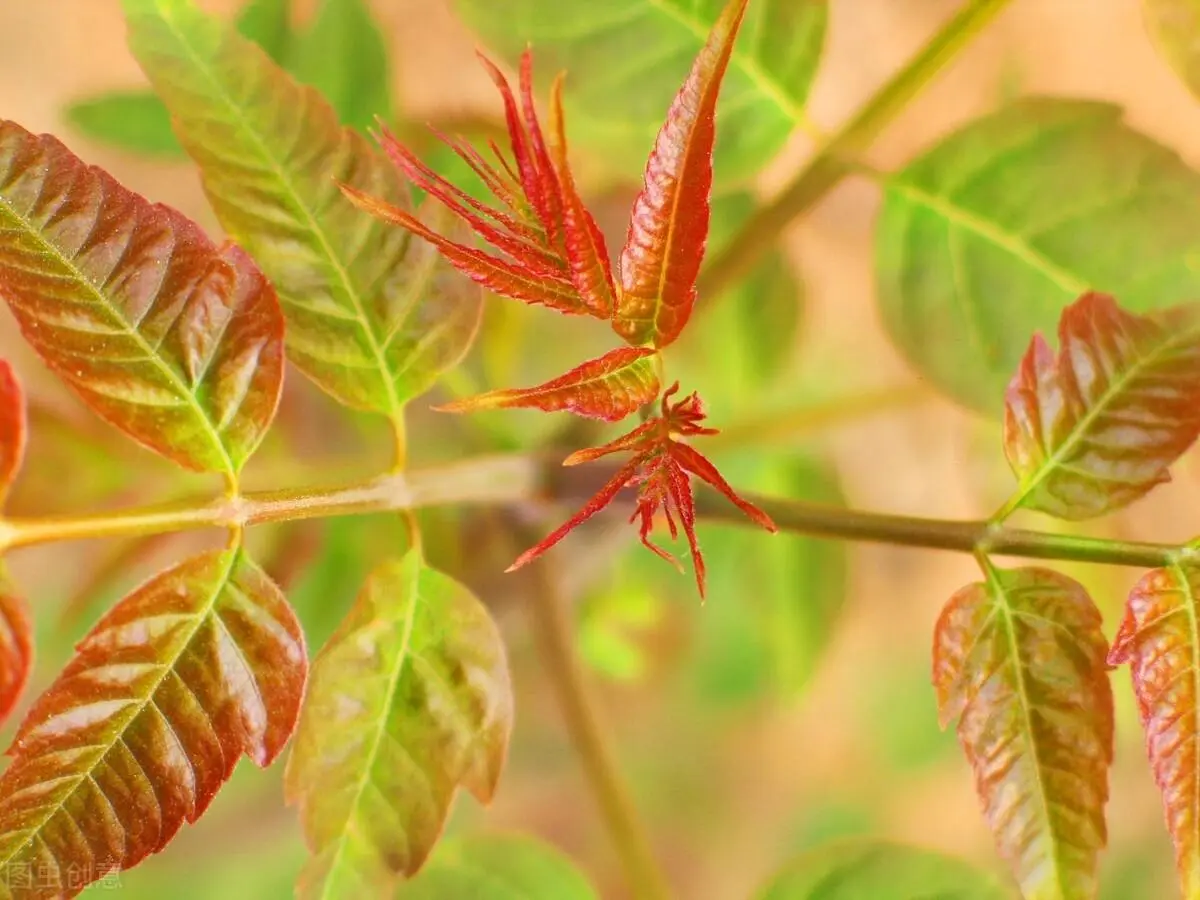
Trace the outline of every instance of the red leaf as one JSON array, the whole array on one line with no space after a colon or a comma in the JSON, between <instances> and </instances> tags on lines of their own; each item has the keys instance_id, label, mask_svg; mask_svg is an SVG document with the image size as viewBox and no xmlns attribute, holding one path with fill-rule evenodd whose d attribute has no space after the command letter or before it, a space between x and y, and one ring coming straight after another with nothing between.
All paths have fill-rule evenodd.
<instances>
[{"instance_id":1,"label":"red leaf","mask_svg":"<svg viewBox=\"0 0 1200 900\"><path fill-rule=\"evenodd\" d=\"M22 464L27 441L27 418L25 398L20 382L7 361L0 360L0 503L2 503L17 476Z\"/></svg>"},{"instance_id":2,"label":"red leaf","mask_svg":"<svg viewBox=\"0 0 1200 900\"><path fill-rule=\"evenodd\" d=\"M126 869L166 846L182 825L200 817L243 753L263 767L276 759L295 727L308 669L302 630L286 600L262 572L239 551L213 551L196 556L155 577L117 604L78 645L76 655L26 717L9 752L15 757L0 779L0 881L18 897L70 897L114 868ZM17 889L23 872L39 874L37 890Z\"/></svg>"},{"instance_id":3,"label":"red leaf","mask_svg":"<svg viewBox=\"0 0 1200 900\"><path fill-rule=\"evenodd\" d=\"M27 604L15 594L6 579L0 583L0 723L9 716L23 692L33 666L33 627Z\"/></svg>"},{"instance_id":4,"label":"red leaf","mask_svg":"<svg viewBox=\"0 0 1200 900\"><path fill-rule=\"evenodd\" d=\"M279 399L283 368L283 319L275 292L246 253L234 245L215 246L195 223L168 207L151 204L96 167L85 165L52 136L33 136L13 123L0 122L0 288L28 342L94 411L138 441L190 469L236 474L269 427Z\"/></svg>"},{"instance_id":5,"label":"red leaf","mask_svg":"<svg viewBox=\"0 0 1200 900\"><path fill-rule=\"evenodd\" d=\"M715 24L688 77L673 102L646 167L643 189L634 204L627 240L621 258L621 289L613 325L617 333L630 344L650 343L659 349L673 342L685 327L694 306L697 278L708 236L716 105L720 88L748 0L730 0Z\"/></svg>"},{"instance_id":6,"label":"red leaf","mask_svg":"<svg viewBox=\"0 0 1200 900\"><path fill-rule=\"evenodd\" d=\"M1200 756L1196 747L1200 734L1200 643L1195 625L1200 614L1200 568L1189 562L1173 567L1155 570L1144 576L1130 593L1124 617L1107 660L1112 666L1129 663L1146 739L1146 748L1163 801L1167 823L1175 849L1177 868L1185 897L1200 895Z\"/></svg>"},{"instance_id":7,"label":"red leaf","mask_svg":"<svg viewBox=\"0 0 1200 900\"><path fill-rule=\"evenodd\" d=\"M1195 307L1179 308L1152 318L1125 313L1110 296L1089 292L1063 310L1059 326L1060 349L1057 358L1040 335L1034 337L1006 394L1005 447L1009 462L1020 481L1020 489L1006 509L1026 506L1072 520L1095 516L1126 505L1170 478L1167 469L1196 439L1200 425L1200 312Z\"/></svg>"},{"instance_id":8,"label":"red leaf","mask_svg":"<svg viewBox=\"0 0 1200 900\"><path fill-rule=\"evenodd\" d=\"M461 412L495 408L534 408L547 411L567 410L581 416L612 422L618 421L655 398L660 388L652 358L657 352L649 348L621 348L586 362L564 375L533 388L494 391L457 401L437 408L442 411Z\"/></svg>"},{"instance_id":9,"label":"red leaf","mask_svg":"<svg viewBox=\"0 0 1200 900\"><path fill-rule=\"evenodd\" d=\"M1108 795L1107 772L1113 754L1113 701L1106 668L1106 646L1098 610L1078 583L1053 571L1037 568L998 570L989 567L987 582L968 585L951 598L936 624L932 673L942 725L959 715L958 737L975 774L976 789L997 845L1028 898L1095 898L1097 855L1107 840L1104 810Z\"/></svg>"}]
</instances>

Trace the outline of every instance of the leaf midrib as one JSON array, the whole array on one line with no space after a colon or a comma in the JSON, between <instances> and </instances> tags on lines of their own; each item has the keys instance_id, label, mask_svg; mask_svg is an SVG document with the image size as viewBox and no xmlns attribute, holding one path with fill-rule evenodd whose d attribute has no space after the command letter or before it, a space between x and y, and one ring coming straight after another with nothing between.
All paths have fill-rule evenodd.
<instances>
[{"instance_id":1,"label":"leaf midrib","mask_svg":"<svg viewBox=\"0 0 1200 900\"><path fill-rule=\"evenodd\" d=\"M399 401L385 354L365 309L363 300L315 213L304 200L302 194L289 177L284 163L276 158L269 146L213 73L206 61L186 38L174 17L171 3L159 6L161 18L187 53L191 61L209 82L220 101L224 103L237 125L251 140L276 176L280 185L303 217L302 223L318 242L319 248L331 264L346 296L353 306L355 316L366 337L387 394L388 404L388 416L396 422L402 418L403 405ZM301 85L301 90L313 90Z\"/></svg>"},{"instance_id":2,"label":"leaf midrib","mask_svg":"<svg viewBox=\"0 0 1200 900\"><path fill-rule=\"evenodd\" d=\"M183 397L188 406L202 423L204 432L212 442L224 465L224 471L231 481L236 480L238 470L222 440L220 434L193 392L182 378L163 361L158 351L115 305L111 303L100 289L72 260L68 258L36 228L17 212L4 196L0 194L0 206L8 211L12 220L43 249L45 253L61 265L75 281L76 285L92 295L114 316L123 328L125 335L132 338L147 359L151 360L156 368ZM156 300L161 292L161 287L153 296Z\"/></svg>"},{"instance_id":3,"label":"leaf midrib","mask_svg":"<svg viewBox=\"0 0 1200 900\"><path fill-rule=\"evenodd\" d=\"M85 781L96 783L93 773L102 765L116 746L124 740L124 735L154 701L155 696L163 683L175 670L179 660L191 645L204 621L212 614L217 601L228 585L242 552L238 549L225 552L228 561L220 578L214 581L214 588L206 604L194 614L195 623L185 639L179 643L179 649L168 664L163 664L160 674L142 699L134 701L135 710L108 743L106 748L81 774L73 775L74 783L59 802L53 805L34 827L29 829L28 838L15 846L11 852L0 859L0 868L7 867L22 850L37 839L42 829L59 814ZM163 713L163 717L174 736L175 728ZM158 785L151 781L151 786L156 794ZM108 801L108 795L101 790L101 794ZM193 761L188 757L189 766L193 766ZM186 561L179 568L187 566ZM186 756L186 750L181 746Z\"/></svg>"},{"instance_id":4,"label":"leaf midrib","mask_svg":"<svg viewBox=\"0 0 1200 900\"><path fill-rule=\"evenodd\" d=\"M1167 337L1150 352L1140 356L1121 377L1110 383L1098 402L1090 406L1063 443L1050 454L1032 477L1027 480L1023 478L1020 487L1004 508L1014 510L1023 505L1030 496L1075 450L1094 422L1108 411L1110 406L1115 405L1130 382L1147 369L1152 368L1161 356L1170 353L1181 343L1192 340L1197 336L1194 327L1174 336L1167 332Z\"/></svg>"}]
</instances>

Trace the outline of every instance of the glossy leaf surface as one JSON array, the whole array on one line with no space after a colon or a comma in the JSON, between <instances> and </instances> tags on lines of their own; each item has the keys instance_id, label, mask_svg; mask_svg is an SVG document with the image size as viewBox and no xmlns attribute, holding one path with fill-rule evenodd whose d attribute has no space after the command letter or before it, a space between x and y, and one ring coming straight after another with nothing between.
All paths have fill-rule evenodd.
<instances>
[{"instance_id":1,"label":"glossy leaf surface","mask_svg":"<svg viewBox=\"0 0 1200 900\"><path fill-rule=\"evenodd\" d=\"M200 817L243 754L265 767L277 757L294 729L305 684L307 662L302 630L280 592L241 551L214 551L195 556L150 580L114 606L79 644L75 656L26 717L10 751L15 758L0 778L0 881L14 898L73 895L114 867L126 869L165 847L182 825ZM35 872L38 880L31 888L26 882Z\"/></svg>"},{"instance_id":2,"label":"glossy leaf surface","mask_svg":"<svg viewBox=\"0 0 1200 900\"><path fill-rule=\"evenodd\" d=\"M958 737L975 774L976 789L997 846L1029 900L1088 900L1095 897L1097 857L1107 838L1104 810L1108 795L1108 770L1113 754L1113 700L1106 667L1107 648L1098 611L1080 584L1056 572L1038 568L990 570L987 583L974 583L955 593L941 613L934 637L933 677L942 725L959 716Z\"/></svg>"},{"instance_id":3,"label":"glossy leaf surface","mask_svg":"<svg viewBox=\"0 0 1200 900\"><path fill-rule=\"evenodd\" d=\"M456 10L488 46L512 62L531 43L547 74L568 70L565 99L572 118L572 132L580 148L628 176L639 170L663 120L663 113L724 6L726 0L604 0L563 0L551 4L540 0L454 0ZM716 177L727 182L756 176L805 118L804 109L822 49L828 16L828 0L753 0L747 10L744 36L735 49L723 93L727 99L716 149Z\"/></svg>"},{"instance_id":4,"label":"glossy leaf surface","mask_svg":"<svg viewBox=\"0 0 1200 900\"><path fill-rule=\"evenodd\" d=\"M1147 751L1163 801L1167 823L1174 844L1177 868L1185 898L1200 896L1200 757L1195 746L1200 729L1200 639L1196 625L1200 614L1200 569L1194 563L1150 571L1136 584L1129 596L1125 615L1112 646L1108 661L1114 665L1129 664L1145 735Z\"/></svg>"},{"instance_id":5,"label":"glossy leaf surface","mask_svg":"<svg viewBox=\"0 0 1200 900\"><path fill-rule=\"evenodd\" d=\"M481 309L480 291L453 274L427 245L362 214L341 196L339 181L405 207L408 193L390 163L354 131L340 127L334 110L314 89L298 84L255 47L184 0L125 0L132 51L173 114L184 145L201 170L205 189L224 227L243 241L276 284L288 323L288 356L298 367L342 403L397 418L406 401L428 389L443 370L459 362L474 336Z\"/></svg>"},{"instance_id":6,"label":"glossy leaf surface","mask_svg":"<svg viewBox=\"0 0 1200 900\"><path fill-rule=\"evenodd\" d=\"M628 343L665 347L677 338L690 318L696 297L696 282L709 231L717 100L748 0L731 0L718 18L684 83L670 107L646 167L643 188L634 203L627 240L621 255L620 291L612 327Z\"/></svg>"},{"instance_id":7,"label":"glossy leaf surface","mask_svg":"<svg viewBox=\"0 0 1200 900\"><path fill-rule=\"evenodd\" d=\"M283 321L275 292L247 254L235 245L215 246L198 226L173 209L148 203L96 167L87 166L51 136L33 136L14 123L0 123L0 289L31 346L97 413L141 443L188 468L236 474L270 425L280 394L283 366Z\"/></svg>"},{"instance_id":8,"label":"glossy leaf surface","mask_svg":"<svg viewBox=\"0 0 1200 900\"><path fill-rule=\"evenodd\" d=\"M583 364L564 375L533 388L492 391L439 407L442 411L463 412L494 408L535 408L546 412L566 410L581 416L612 422L618 421L658 397L660 386L654 363L655 351L649 348L620 348Z\"/></svg>"},{"instance_id":9,"label":"glossy leaf surface","mask_svg":"<svg viewBox=\"0 0 1200 900\"><path fill-rule=\"evenodd\" d=\"M887 181L876 237L878 295L885 327L914 368L942 391L975 410L999 416L1004 388L1035 331L1051 332L1064 306L1091 289L1116 296L1124 308L1139 313L1200 297L1200 270L1193 262L1200 250L1200 175L1188 168L1178 155L1125 125L1116 106L1079 100L1026 98L964 126Z\"/></svg>"},{"instance_id":10,"label":"glossy leaf surface","mask_svg":"<svg viewBox=\"0 0 1200 900\"><path fill-rule=\"evenodd\" d=\"M426 865L414 879L402 885L395 895L396 900L445 900L449 898L480 900L599 900L599 896L588 880L561 851L533 837L516 834L482 834L450 839L440 843Z\"/></svg>"},{"instance_id":11,"label":"glossy leaf surface","mask_svg":"<svg viewBox=\"0 0 1200 900\"><path fill-rule=\"evenodd\" d=\"M121 149L163 158L181 158L186 155L172 129L170 115L160 99L151 91L110 91L72 103L65 110L66 119L87 138ZM287 52L291 35L289 19L291 0L248 0L237 19L237 30L248 39L254 41L276 60L282 62Z\"/></svg>"},{"instance_id":12,"label":"glossy leaf surface","mask_svg":"<svg viewBox=\"0 0 1200 900\"><path fill-rule=\"evenodd\" d=\"M1010 507L1022 505L1073 520L1095 516L1132 502L1169 477L1167 469L1200 435L1200 306L1177 308L1152 319L1125 313L1108 295L1086 294L1064 310L1059 326L1059 351L1057 358L1040 334L1035 335L1006 394L1005 451L1021 486Z\"/></svg>"},{"instance_id":13,"label":"glossy leaf surface","mask_svg":"<svg viewBox=\"0 0 1200 900\"><path fill-rule=\"evenodd\" d=\"M800 855L778 874L761 893L755 895L756 900L914 900L920 898L943 900L1005 900L1009 895L992 876L957 858L915 847L880 841L854 840L819 847Z\"/></svg>"},{"instance_id":14,"label":"glossy leaf surface","mask_svg":"<svg viewBox=\"0 0 1200 900\"><path fill-rule=\"evenodd\" d=\"M487 609L466 588L427 565L415 550L399 560L385 563L371 575L349 615L314 662L312 681L285 779L289 802L299 804L306 837L314 857L300 878L300 898L391 897L396 877L416 873L440 835L454 792L462 785L485 803L492 797L503 765L512 725L512 697L504 645Z\"/></svg>"}]
</instances>

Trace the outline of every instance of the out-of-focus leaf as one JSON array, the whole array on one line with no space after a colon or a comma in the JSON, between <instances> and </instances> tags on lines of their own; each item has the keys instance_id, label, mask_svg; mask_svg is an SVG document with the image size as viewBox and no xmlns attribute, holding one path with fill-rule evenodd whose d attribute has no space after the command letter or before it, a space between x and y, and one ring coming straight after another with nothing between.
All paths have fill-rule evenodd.
<instances>
[{"instance_id":1,"label":"out-of-focus leaf","mask_svg":"<svg viewBox=\"0 0 1200 900\"><path fill-rule=\"evenodd\" d=\"M1200 896L1200 757L1195 746L1200 732L1200 638L1197 631L1200 567L1191 562L1152 571L1139 581L1129 595L1126 613L1114 641L1108 661L1114 665L1129 663L1146 739L1147 751L1162 798L1175 853L1181 887L1187 899Z\"/></svg>"},{"instance_id":2,"label":"out-of-focus leaf","mask_svg":"<svg viewBox=\"0 0 1200 900\"><path fill-rule=\"evenodd\" d=\"M374 126L376 116L387 119L392 116L391 77L386 41L365 0L324 0L308 30L293 41L286 67L300 81L315 87L338 113L341 124L365 131Z\"/></svg>"},{"instance_id":3,"label":"out-of-focus leaf","mask_svg":"<svg viewBox=\"0 0 1200 900\"><path fill-rule=\"evenodd\" d=\"M98 168L87 166L51 136L34 136L13 123L0 123L0 290L33 348L98 414L141 443L188 468L235 477L271 423L280 394L283 368L283 320L274 290L246 253L232 243L216 247L198 226L173 209L149 203Z\"/></svg>"},{"instance_id":4,"label":"out-of-focus leaf","mask_svg":"<svg viewBox=\"0 0 1200 900\"><path fill-rule=\"evenodd\" d=\"M298 805L313 859L300 878L299 897L391 897L396 877L417 872L440 834L454 793L461 784L483 802L490 800L502 769L512 725L512 695L503 641L485 606L464 587L428 566L414 549L403 558L383 564L369 578L354 608L314 662L311 684L285 778L288 801Z\"/></svg>"},{"instance_id":5,"label":"out-of-focus leaf","mask_svg":"<svg viewBox=\"0 0 1200 900\"><path fill-rule=\"evenodd\" d=\"M295 728L308 665L302 631L281 593L239 549L202 553L158 575L116 605L79 644L75 657L27 715L10 750L15 759L0 777L0 880L15 897L72 896L113 868L128 869L165 846L183 824L199 818L244 753L262 767L274 761ZM36 887L18 887L36 871Z\"/></svg>"},{"instance_id":6,"label":"out-of-focus leaf","mask_svg":"<svg viewBox=\"0 0 1200 900\"><path fill-rule=\"evenodd\" d=\"M1005 900L1009 896L992 875L959 859L924 849L880 841L840 842L806 852L793 861L757 896L757 900L916 900L920 898L943 900Z\"/></svg>"},{"instance_id":7,"label":"out-of-focus leaf","mask_svg":"<svg viewBox=\"0 0 1200 900\"><path fill-rule=\"evenodd\" d=\"M16 592L6 573L0 572L0 723L7 719L23 693L33 666L34 657L33 622L28 605Z\"/></svg>"},{"instance_id":8,"label":"out-of-focus leaf","mask_svg":"<svg viewBox=\"0 0 1200 900\"><path fill-rule=\"evenodd\" d=\"M512 62L530 42L547 72L568 69L566 100L572 117L572 139L631 175L642 165L680 81L723 8L726 0L607 0L603 3L575 0L547 3L542 0L457 0L455 5L461 16L494 49ZM744 38L734 50L724 94L721 135L716 148L717 178L727 181L755 176L804 118L804 107L823 45L828 13L828 0L754 0L747 12Z\"/></svg>"},{"instance_id":9,"label":"out-of-focus leaf","mask_svg":"<svg viewBox=\"0 0 1200 900\"><path fill-rule=\"evenodd\" d=\"M654 358L656 352L652 348L620 348L584 363L564 375L533 388L498 390L462 399L437 408L449 412L466 412L494 408L535 408L545 412L566 410L580 416L611 422L618 421L658 397L660 386Z\"/></svg>"},{"instance_id":10,"label":"out-of-focus leaf","mask_svg":"<svg viewBox=\"0 0 1200 900\"><path fill-rule=\"evenodd\" d=\"M0 360L0 506L7 497L22 466L27 442L27 418L26 403L22 386L8 361Z\"/></svg>"},{"instance_id":11,"label":"out-of-focus leaf","mask_svg":"<svg viewBox=\"0 0 1200 900\"><path fill-rule=\"evenodd\" d=\"M1141 312L1182 302L1200 293L1200 176L1185 166L1176 153L1125 126L1118 107L1089 101L1025 98L956 132L888 181L876 238L879 301L887 330L910 362L939 389L976 410L999 415L1004 387L1033 331L1050 331L1064 306L1090 289L1117 296L1125 308Z\"/></svg>"},{"instance_id":12,"label":"out-of-focus leaf","mask_svg":"<svg viewBox=\"0 0 1200 900\"><path fill-rule=\"evenodd\" d=\"M596 671L615 681L635 682L643 676L647 666L646 651L637 644L636 634L657 624L663 616L664 606L660 592L656 590L657 579L646 580L639 577L628 577L629 566L617 571L614 582L601 593L591 596L581 605L578 626L579 653ZM638 562L649 560L641 554L636 554Z\"/></svg>"},{"instance_id":13,"label":"out-of-focus leaf","mask_svg":"<svg viewBox=\"0 0 1200 900\"><path fill-rule=\"evenodd\" d=\"M442 371L460 361L474 336L482 306L479 291L444 265L431 247L361 213L340 194L339 181L402 206L408 203L406 190L391 164L351 130L339 126L335 112L314 89L298 84L247 41L199 11L187 0L124 0L133 52L172 112L183 143L201 169L205 189L224 227L243 241L276 284L288 322L288 353L293 362L331 395L347 405L399 418L404 403L428 389Z\"/></svg>"},{"instance_id":14,"label":"out-of-focus leaf","mask_svg":"<svg viewBox=\"0 0 1200 900\"><path fill-rule=\"evenodd\" d=\"M1142 0L1142 9L1148 33L1160 52L1193 94L1200 96L1200 49L1193 38L1200 32L1200 0Z\"/></svg>"},{"instance_id":15,"label":"out-of-focus leaf","mask_svg":"<svg viewBox=\"0 0 1200 900\"><path fill-rule=\"evenodd\" d=\"M1000 570L989 567L987 581L971 584L957 592L943 609L934 634L933 677L943 726L957 716L959 739L975 774L976 789L1000 852L1030 900L1082 900L1095 897L1097 856L1107 840L1104 808L1108 795L1108 770L1113 754L1113 700L1106 667L1107 644L1100 627L1100 614L1080 584L1061 574L1040 568Z\"/></svg>"},{"instance_id":16,"label":"out-of-focus leaf","mask_svg":"<svg viewBox=\"0 0 1200 900\"><path fill-rule=\"evenodd\" d=\"M1021 486L1006 510L1025 506L1070 519L1089 518L1129 504L1169 478L1167 468L1196 440L1200 425L1200 306L1178 307L1155 319L1127 314L1109 296L1087 293L1064 310L1059 325L1059 352L1057 359L1040 333L1035 335L1006 393L1005 452Z\"/></svg>"},{"instance_id":17,"label":"out-of-focus leaf","mask_svg":"<svg viewBox=\"0 0 1200 900\"><path fill-rule=\"evenodd\" d=\"M647 163L642 190L634 201L627 240L620 256L620 286L613 323L614 331L630 344L663 347L675 342L691 317L696 297L696 282L709 231L717 102L748 0L730 0L714 24L682 87L672 102Z\"/></svg>"},{"instance_id":18,"label":"out-of-focus leaf","mask_svg":"<svg viewBox=\"0 0 1200 900\"><path fill-rule=\"evenodd\" d=\"M110 91L70 104L64 109L67 121L85 136L102 144L151 156L169 158L182 158L186 155L172 129L170 115L160 99L151 91ZM249 0L236 22L241 35L255 42L275 60L282 63L289 44L290 31L289 20L291 0Z\"/></svg>"},{"instance_id":19,"label":"out-of-focus leaf","mask_svg":"<svg viewBox=\"0 0 1200 900\"><path fill-rule=\"evenodd\" d=\"M403 885L395 895L396 900L447 900L452 897L469 900L599 900L599 896L588 880L562 852L533 837L515 834L481 834L447 840L439 846L417 877Z\"/></svg>"}]
</instances>

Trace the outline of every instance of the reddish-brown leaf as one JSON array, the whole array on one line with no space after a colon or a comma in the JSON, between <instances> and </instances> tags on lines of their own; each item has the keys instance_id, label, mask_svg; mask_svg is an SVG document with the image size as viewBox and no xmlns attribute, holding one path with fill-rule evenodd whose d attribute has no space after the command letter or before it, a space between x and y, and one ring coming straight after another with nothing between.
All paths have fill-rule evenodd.
<instances>
[{"instance_id":1,"label":"reddish-brown leaf","mask_svg":"<svg viewBox=\"0 0 1200 900\"><path fill-rule=\"evenodd\" d=\"M33 627L28 605L14 591L6 576L0 578L0 723L7 719L24 691L33 665Z\"/></svg>"},{"instance_id":2,"label":"reddish-brown leaf","mask_svg":"<svg viewBox=\"0 0 1200 900\"><path fill-rule=\"evenodd\" d=\"M1108 657L1111 665L1129 664L1146 739L1146 748L1163 801L1167 823L1175 848L1177 867L1184 895L1189 898L1200 896L1200 757L1196 745L1200 735L1200 635L1196 626L1200 613L1200 567L1193 563L1182 563L1177 566L1151 571L1138 582L1129 595L1126 612Z\"/></svg>"},{"instance_id":3,"label":"reddish-brown leaf","mask_svg":"<svg viewBox=\"0 0 1200 900\"><path fill-rule=\"evenodd\" d=\"M1081 585L1063 575L1040 568L997 570L989 567L987 582L971 584L954 594L940 615L934 635L933 676L943 726L959 715L958 736L975 775L976 789L997 845L1027 897L1042 900L1083 900L1096 897L1096 859L1106 840L1104 809L1108 794L1108 770L1113 754L1113 707L1100 614Z\"/></svg>"},{"instance_id":4,"label":"reddish-brown leaf","mask_svg":"<svg viewBox=\"0 0 1200 900\"><path fill-rule=\"evenodd\" d=\"M718 19L685 82L673 102L645 169L644 187L634 203L627 240L621 256L621 285L613 327L625 341L637 345L648 343L661 349L675 340L688 322L695 302L696 283L708 236L716 105L721 85L748 0L730 0Z\"/></svg>"},{"instance_id":5,"label":"reddish-brown leaf","mask_svg":"<svg viewBox=\"0 0 1200 900\"><path fill-rule=\"evenodd\" d=\"M305 684L307 662L302 629L281 593L239 549L202 553L158 575L118 603L79 644L74 658L25 718L9 751L15 758L0 778L0 882L13 898L71 897L115 867L125 870L166 845L182 825L200 817L243 753L264 767L277 757L294 729ZM37 873L36 884L25 881L29 873Z\"/></svg>"},{"instance_id":6,"label":"reddish-brown leaf","mask_svg":"<svg viewBox=\"0 0 1200 900\"><path fill-rule=\"evenodd\" d=\"M383 564L371 574L351 612L316 658L305 707L288 762L285 782L288 801L298 805L312 858L301 877L297 895L304 900L337 897L355 898L392 897L398 876L416 873L439 837L456 791L461 785L485 803L492 798L503 766L512 726L511 686L503 640L486 607L464 586L428 566L416 550Z\"/></svg>"},{"instance_id":7,"label":"reddish-brown leaf","mask_svg":"<svg viewBox=\"0 0 1200 900\"><path fill-rule=\"evenodd\" d=\"M611 351L603 356L586 362L562 376L532 388L494 391L457 401L437 408L448 412L463 412L496 408L535 408L544 411L566 410L581 416L611 422L618 421L657 397L660 386L653 359L656 353L652 348L626 348Z\"/></svg>"},{"instance_id":8,"label":"reddish-brown leaf","mask_svg":"<svg viewBox=\"0 0 1200 900\"><path fill-rule=\"evenodd\" d=\"M27 441L27 414L25 398L20 382L8 362L0 359L0 505L4 501L22 465Z\"/></svg>"},{"instance_id":9,"label":"reddish-brown leaf","mask_svg":"<svg viewBox=\"0 0 1200 900\"><path fill-rule=\"evenodd\" d=\"M215 246L198 226L173 209L151 203L123 187L101 169L85 165L52 136L33 136L13 123L0 121L0 289L32 347L97 413L135 439L188 468L235 475L269 426L279 399L283 367L283 320L274 290L245 252L233 245Z\"/></svg>"},{"instance_id":10,"label":"reddish-brown leaf","mask_svg":"<svg viewBox=\"0 0 1200 900\"><path fill-rule=\"evenodd\" d=\"M1089 292L1066 308L1061 315L1057 359L1041 335L1035 336L1006 394L1005 449L1021 487L1007 509L1026 506L1072 520L1095 516L1126 505L1169 478L1167 468L1197 439L1200 423L1200 307L1175 308L1152 318L1125 313L1110 296Z\"/></svg>"}]
</instances>

